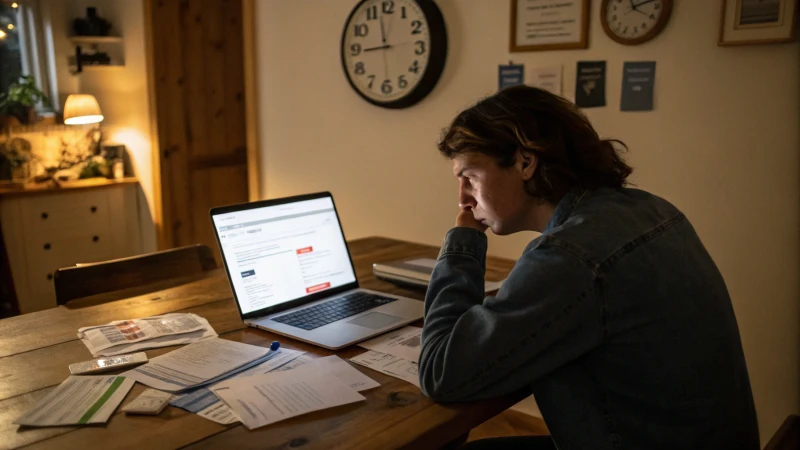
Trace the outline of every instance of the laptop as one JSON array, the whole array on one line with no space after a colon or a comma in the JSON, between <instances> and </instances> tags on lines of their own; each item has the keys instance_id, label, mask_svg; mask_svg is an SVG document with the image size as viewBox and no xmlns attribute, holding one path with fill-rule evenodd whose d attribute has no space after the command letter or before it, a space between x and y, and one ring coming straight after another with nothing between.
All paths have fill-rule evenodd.
<instances>
[{"instance_id":1,"label":"laptop","mask_svg":"<svg viewBox=\"0 0 800 450\"><path fill-rule=\"evenodd\" d=\"M424 302L395 295L360 288L333 199L329 192L320 193L213 208L210 213L213 226L237 306L242 319L246 324L333 350L339 349L423 318Z\"/></svg>"}]
</instances>

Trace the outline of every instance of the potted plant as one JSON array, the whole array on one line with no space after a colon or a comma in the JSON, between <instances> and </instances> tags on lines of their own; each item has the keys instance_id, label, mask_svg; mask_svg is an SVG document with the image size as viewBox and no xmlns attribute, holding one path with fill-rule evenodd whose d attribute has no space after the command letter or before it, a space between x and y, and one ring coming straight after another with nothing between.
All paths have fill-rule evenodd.
<instances>
[{"instance_id":1,"label":"potted plant","mask_svg":"<svg viewBox=\"0 0 800 450\"><path fill-rule=\"evenodd\" d=\"M32 76L23 76L18 81L11 84L6 93L0 93L0 115L7 119L11 117L16 118L21 124L26 125L32 122L35 118L35 107L41 100L46 106L50 106L50 102L42 91L38 89Z\"/></svg>"}]
</instances>

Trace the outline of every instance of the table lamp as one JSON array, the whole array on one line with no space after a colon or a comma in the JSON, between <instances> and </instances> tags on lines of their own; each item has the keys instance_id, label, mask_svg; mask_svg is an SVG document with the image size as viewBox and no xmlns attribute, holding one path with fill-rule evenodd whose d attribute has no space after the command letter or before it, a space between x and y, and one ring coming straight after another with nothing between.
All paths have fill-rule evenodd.
<instances>
[{"instance_id":1,"label":"table lamp","mask_svg":"<svg viewBox=\"0 0 800 450\"><path fill-rule=\"evenodd\" d=\"M85 94L74 94L68 96L64 108L64 124L71 125L77 125L97 123L103 121L104 117L97 101L93 95Z\"/></svg>"}]
</instances>

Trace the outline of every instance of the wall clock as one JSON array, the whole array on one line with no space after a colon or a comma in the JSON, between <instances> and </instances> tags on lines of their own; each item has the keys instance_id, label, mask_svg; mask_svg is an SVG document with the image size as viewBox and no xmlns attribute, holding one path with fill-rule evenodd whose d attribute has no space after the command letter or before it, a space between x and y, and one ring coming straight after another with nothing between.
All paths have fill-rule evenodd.
<instances>
[{"instance_id":1,"label":"wall clock","mask_svg":"<svg viewBox=\"0 0 800 450\"><path fill-rule=\"evenodd\" d=\"M434 88L444 68L447 51L447 36L443 16L433 0L362 0L352 10L345 24L341 40L341 60L344 71L351 86L366 101L381 107L397 109L412 106L427 96Z\"/></svg>"},{"instance_id":2,"label":"wall clock","mask_svg":"<svg viewBox=\"0 0 800 450\"><path fill-rule=\"evenodd\" d=\"M601 23L606 34L616 42L626 45L636 45L646 42L658 35L669 20L672 8L672 0L603 0L601 8Z\"/></svg>"}]
</instances>

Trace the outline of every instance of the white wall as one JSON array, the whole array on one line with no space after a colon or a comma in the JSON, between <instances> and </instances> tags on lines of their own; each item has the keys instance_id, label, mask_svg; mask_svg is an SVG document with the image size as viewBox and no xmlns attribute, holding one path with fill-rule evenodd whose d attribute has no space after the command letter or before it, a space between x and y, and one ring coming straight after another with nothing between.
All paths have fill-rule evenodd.
<instances>
[{"instance_id":1,"label":"white wall","mask_svg":"<svg viewBox=\"0 0 800 450\"><path fill-rule=\"evenodd\" d=\"M131 158L134 172L140 182L139 208L144 252L156 251L156 237L153 219L153 154L151 139L145 44L143 0L43 0L43 7L51 22L58 86L58 107L62 110L67 96L74 93L91 94L97 98L105 118L102 124L105 139L124 143ZM71 21L77 17L86 17L86 7L96 6L98 15L112 22L111 34L123 36L125 65L121 68L106 68L95 70L86 70L76 75L70 74L66 58L74 53L74 48L67 38L71 35Z\"/></svg>"},{"instance_id":2,"label":"white wall","mask_svg":"<svg viewBox=\"0 0 800 450\"><path fill-rule=\"evenodd\" d=\"M800 226L800 80L798 44L720 48L716 46L720 10L719 1L676 0L671 22L657 39L635 48L618 45L605 36L598 20L600 1L592 2L589 50L508 54L509 0L437 0L448 26L450 45L445 73L433 93L417 106L401 111L384 110L364 102L350 88L341 70L338 46L344 22L356 0L258 0L256 17L263 196L272 197L330 189L336 198L348 238L380 235L438 245L457 214L456 184L448 164L434 148L440 131L459 110L497 89L497 65L512 59L530 69L538 65L564 64L564 93L573 93L577 60L608 60L608 107L585 110L600 133L623 140L630 146L629 162L636 168L632 179L638 186L669 199L688 215L722 272L730 290L742 334L763 437L768 439L789 412L799 412L798 371L800 272L798 230ZM619 112L622 62L629 60L657 60L655 112ZM490 239L490 253L515 259L534 234Z\"/></svg>"}]
</instances>

